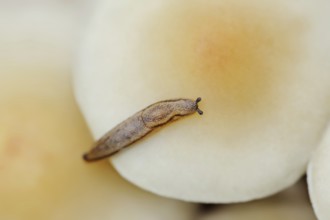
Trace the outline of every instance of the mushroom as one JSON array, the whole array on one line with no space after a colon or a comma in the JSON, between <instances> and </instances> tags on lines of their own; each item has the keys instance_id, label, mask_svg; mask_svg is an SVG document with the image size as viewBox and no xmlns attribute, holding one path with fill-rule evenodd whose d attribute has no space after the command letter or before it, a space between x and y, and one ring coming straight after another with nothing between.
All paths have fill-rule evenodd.
<instances>
[{"instance_id":1,"label":"mushroom","mask_svg":"<svg viewBox=\"0 0 330 220\"><path fill-rule=\"evenodd\" d=\"M222 206L214 211L207 214L198 220L266 220L291 220L295 219L304 220L316 220L315 216L309 202L304 182L301 181L297 184L274 196L264 199L245 203L229 205Z\"/></svg>"},{"instance_id":2,"label":"mushroom","mask_svg":"<svg viewBox=\"0 0 330 220\"><path fill-rule=\"evenodd\" d=\"M308 170L308 186L309 192L314 210L319 220L326 220L330 218L330 213L329 209L330 203L330 194L329 189L330 183L330 179L329 175L330 171L330 125L325 133L325 134L320 146L313 156L313 158L309 165Z\"/></svg>"},{"instance_id":3,"label":"mushroom","mask_svg":"<svg viewBox=\"0 0 330 220\"><path fill-rule=\"evenodd\" d=\"M70 63L73 44L80 21L79 17L75 17L76 7L70 8L63 4L43 6L30 4L28 8L16 6L7 7L0 2L0 17L7 21L1 23L0 50L1 63L0 68L1 81L0 106L0 219L23 219L46 220L68 219L72 220L111 219L144 219L148 220L161 219L187 220L192 218L195 209L195 205L160 197L144 191L130 184L124 180L105 162L89 166L81 160L81 153L92 141L90 134L77 107L72 93Z\"/></svg>"},{"instance_id":4,"label":"mushroom","mask_svg":"<svg viewBox=\"0 0 330 220\"><path fill-rule=\"evenodd\" d=\"M93 135L96 140L125 119L152 103L166 99L203 97L199 107L204 111L204 116L193 115L172 124L151 134L109 158L117 171L126 179L144 189L163 196L195 202L224 203L246 201L271 195L293 184L305 173L308 160L318 142L330 112L328 101L330 84L329 63L329 46L330 30L328 26L330 2L320 1L290 1L254 0L250 1L208 0L177 1L171 0L156 0L130 1L126 0L118 2L107 1L98 8L79 51L74 80L76 97Z\"/></svg>"}]
</instances>

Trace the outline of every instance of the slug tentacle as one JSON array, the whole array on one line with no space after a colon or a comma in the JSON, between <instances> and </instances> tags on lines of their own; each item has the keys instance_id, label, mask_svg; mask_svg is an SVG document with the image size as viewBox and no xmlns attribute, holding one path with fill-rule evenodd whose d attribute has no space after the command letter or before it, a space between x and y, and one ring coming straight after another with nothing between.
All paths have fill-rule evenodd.
<instances>
[{"instance_id":1,"label":"slug tentacle","mask_svg":"<svg viewBox=\"0 0 330 220\"><path fill-rule=\"evenodd\" d=\"M199 115L203 115L203 111L198 108L198 103L202 100L201 97L198 97L195 102L196 104L196 111L197 111Z\"/></svg>"},{"instance_id":2,"label":"slug tentacle","mask_svg":"<svg viewBox=\"0 0 330 220\"><path fill-rule=\"evenodd\" d=\"M181 117L197 112L201 115L204 113L198 108L198 104L201 100L200 96L195 101L190 99L178 99L161 101L153 104L142 110L116 126L104 135L94 145L90 151L83 155L83 159L86 161L94 161L106 158L116 153L122 149L132 144L145 136L157 127L164 125Z\"/></svg>"}]
</instances>

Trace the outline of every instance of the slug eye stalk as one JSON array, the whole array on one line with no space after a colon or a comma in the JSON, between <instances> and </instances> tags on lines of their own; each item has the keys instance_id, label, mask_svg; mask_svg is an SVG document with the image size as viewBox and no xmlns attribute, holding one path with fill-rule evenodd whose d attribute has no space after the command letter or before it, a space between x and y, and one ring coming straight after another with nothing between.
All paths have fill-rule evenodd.
<instances>
[{"instance_id":1,"label":"slug eye stalk","mask_svg":"<svg viewBox=\"0 0 330 220\"><path fill-rule=\"evenodd\" d=\"M199 115L203 115L203 111L198 108L198 103L202 100L201 97L198 97L195 102L196 102L196 111L197 111Z\"/></svg>"}]
</instances>

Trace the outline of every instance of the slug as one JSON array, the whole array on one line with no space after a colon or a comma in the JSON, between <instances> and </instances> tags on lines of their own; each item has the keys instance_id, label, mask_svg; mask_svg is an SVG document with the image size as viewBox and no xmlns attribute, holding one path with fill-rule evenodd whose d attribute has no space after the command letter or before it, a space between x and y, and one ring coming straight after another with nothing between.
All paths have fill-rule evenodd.
<instances>
[{"instance_id":1,"label":"slug","mask_svg":"<svg viewBox=\"0 0 330 220\"><path fill-rule=\"evenodd\" d=\"M204 113L198 108L198 104L201 100L200 97L195 100L187 99L177 99L160 101L153 104L138 112L122 122L109 131L98 140L94 145L91 150L83 155L83 159L86 161L96 161L111 156L126 147L139 140L158 127L180 118L197 112L201 115Z\"/></svg>"}]
</instances>

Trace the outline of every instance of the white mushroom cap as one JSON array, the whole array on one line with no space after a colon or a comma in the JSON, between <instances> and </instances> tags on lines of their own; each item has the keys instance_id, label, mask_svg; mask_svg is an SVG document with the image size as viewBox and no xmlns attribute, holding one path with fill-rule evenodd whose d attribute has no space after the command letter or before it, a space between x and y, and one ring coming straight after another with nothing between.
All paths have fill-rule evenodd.
<instances>
[{"instance_id":1,"label":"white mushroom cap","mask_svg":"<svg viewBox=\"0 0 330 220\"><path fill-rule=\"evenodd\" d=\"M237 1L215 0L171 1L159 0L127 1L116 2L108 1L97 11L80 52L76 68L75 83L76 96L86 119L96 139L136 112L157 101L172 98L190 98L203 97L199 107L205 112L203 116L193 115L160 129L110 159L119 173L133 183L156 194L190 201L209 202L230 202L245 201L270 195L292 185L305 171L306 166L324 128L329 111L328 98L330 85L329 60L330 30L327 26L329 3L321 0L319 5L312 1L275 1L269 0Z\"/></svg>"},{"instance_id":2,"label":"white mushroom cap","mask_svg":"<svg viewBox=\"0 0 330 220\"><path fill-rule=\"evenodd\" d=\"M326 220L330 219L330 209L329 211L330 203L330 159L330 125L327 130L321 143L321 145L317 151L314 155L312 160L308 168L308 184L309 192L314 210L319 220Z\"/></svg>"},{"instance_id":3,"label":"white mushroom cap","mask_svg":"<svg viewBox=\"0 0 330 220\"><path fill-rule=\"evenodd\" d=\"M136 219L153 220L157 219L164 220L172 219L179 220L186 220L191 219L194 212L194 205L159 197L139 189L125 181L111 168L107 162L91 165L84 162L81 157L85 147L92 143L91 137L76 105L73 96L70 81L70 60L73 43L72 39L76 36L77 26L80 20L74 16L76 8L69 8L65 5L34 7L29 4L29 8L12 7L8 8L0 3L0 21L7 21L0 24L0 58L5 62L0 62L0 107L0 220L67 220L116 219L125 220Z\"/></svg>"},{"instance_id":4,"label":"white mushroom cap","mask_svg":"<svg viewBox=\"0 0 330 220\"><path fill-rule=\"evenodd\" d=\"M280 193L275 196L265 199L250 202L246 203L222 206L218 209L200 218L199 220L267 220L309 220L316 220L311 206L308 200L308 196L304 184L300 183L300 184L294 186L285 191Z\"/></svg>"}]
</instances>

